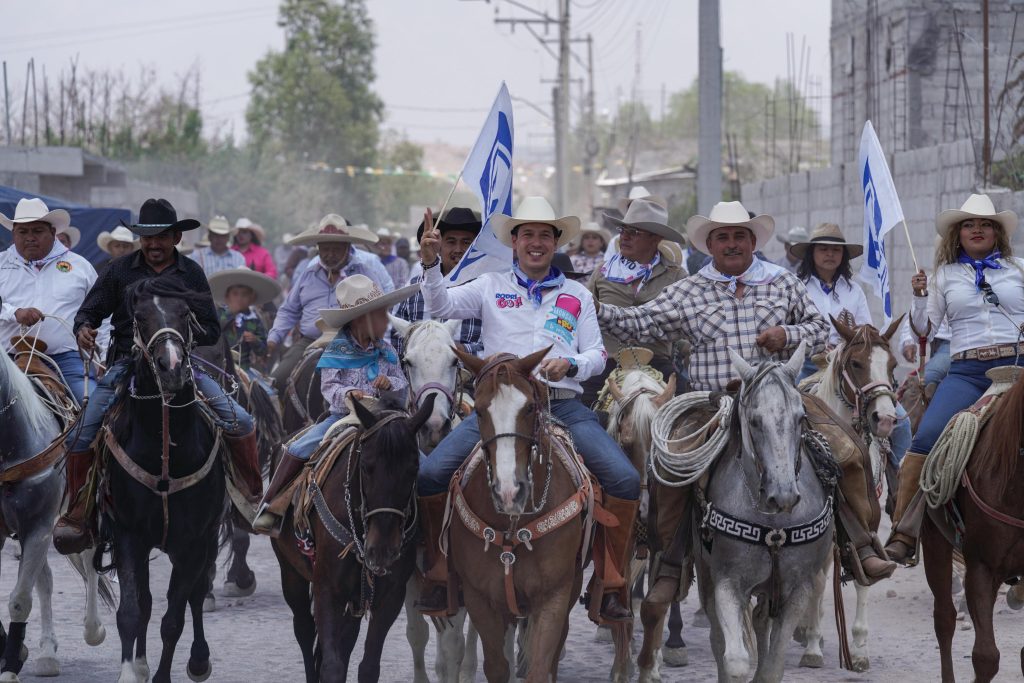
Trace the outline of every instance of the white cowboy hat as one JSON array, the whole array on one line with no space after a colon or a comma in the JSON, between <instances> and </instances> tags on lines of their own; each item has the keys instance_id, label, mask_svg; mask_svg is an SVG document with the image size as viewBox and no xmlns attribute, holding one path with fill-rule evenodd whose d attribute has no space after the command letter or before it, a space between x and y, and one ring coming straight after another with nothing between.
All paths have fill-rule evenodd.
<instances>
[{"instance_id":1,"label":"white cowboy hat","mask_svg":"<svg viewBox=\"0 0 1024 683\"><path fill-rule=\"evenodd\" d=\"M61 229L56 230L55 234L59 234L63 233L68 235L70 243L70 250L77 246L81 238L81 232L75 227L69 225Z\"/></svg>"},{"instance_id":2,"label":"white cowboy hat","mask_svg":"<svg viewBox=\"0 0 1024 683\"><path fill-rule=\"evenodd\" d=\"M946 210L941 212L936 219L936 230L939 235L944 237L951 226L956 225L967 218L987 218L999 223L1008 237L1015 232L1018 222L1018 217L1015 212L1008 210L997 213L990 197L984 194L971 194L959 210Z\"/></svg>"},{"instance_id":3,"label":"white cowboy hat","mask_svg":"<svg viewBox=\"0 0 1024 683\"><path fill-rule=\"evenodd\" d=\"M809 241L811 237L806 227L800 226L792 226L787 233L780 233L776 235L776 239L780 242L784 243L795 244Z\"/></svg>"},{"instance_id":4,"label":"white cowboy hat","mask_svg":"<svg viewBox=\"0 0 1024 683\"><path fill-rule=\"evenodd\" d=\"M520 225L530 223L540 223L550 225L558 232L556 249L572 241L580 233L580 221L578 217L574 216L557 217L553 208L545 198L537 196L528 196L522 200L512 216L501 214L494 214L491 219L492 228L499 241L507 246L512 247L512 231Z\"/></svg>"},{"instance_id":5,"label":"white cowboy hat","mask_svg":"<svg viewBox=\"0 0 1024 683\"><path fill-rule=\"evenodd\" d=\"M236 222L234 228L235 234L239 230L244 229L252 231L257 237L261 243L265 240L265 231L261 226L244 217L240 217Z\"/></svg>"},{"instance_id":6,"label":"white cowboy hat","mask_svg":"<svg viewBox=\"0 0 1024 683\"><path fill-rule=\"evenodd\" d=\"M345 278L334 288L339 307L335 309L320 309L319 314L327 326L338 329L359 316L377 309L388 308L414 295L420 288L420 283L407 286L385 294L375 282L366 276L357 274Z\"/></svg>"},{"instance_id":7,"label":"white cowboy hat","mask_svg":"<svg viewBox=\"0 0 1024 683\"><path fill-rule=\"evenodd\" d=\"M14 217L10 218L0 212L0 224L12 231L15 224L35 222L39 221L48 223L59 232L70 225L70 217L67 211L61 209L49 210L43 200L36 198L22 198L17 204Z\"/></svg>"},{"instance_id":8,"label":"white cowboy hat","mask_svg":"<svg viewBox=\"0 0 1024 683\"><path fill-rule=\"evenodd\" d=\"M207 232L220 235L229 235L235 233L226 217L222 216L215 216L207 223Z\"/></svg>"},{"instance_id":9,"label":"white cowboy hat","mask_svg":"<svg viewBox=\"0 0 1024 683\"><path fill-rule=\"evenodd\" d=\"M246 286L253 290L255 297L252 306L258 306L274 299L281 293L282 287L277 281L264 274L243 267L228 269L214 273L208 278L212 295L215 302L223 302L229 289L233 286Z\"/></svg>"},{"instance_id":10,"label":"white cowboy hat","mask_svg":"<svg viewBox=\"0 0 1024 683\"><path fill-rule=\"evenodd\" d=\"M97 237L96 241L99 248L103 251L109 254L109 244L113 241L117 241L129 243L133 245L133 249L140 249L140 243L136 235L126 228L122 226L118 226L112 231L101 231Z\"/></svg>"},{"instance_id":11,"label":"white cowboy hat","mask_svg":"<svg viewBox=\"0 0 1024 683\"><path fill-rule=\"evenodd\" d=\"M620 213L624 215L633 201L637 199L646 199L653 201L661 206L667 206L666 200L662 197L658 195L651 195L644 186L636 186L630 190L628 197L618 199L616 205Z\"/></svg>"},{"instance_id":12,"label":"white cowboy hat","mask_svg":"<svg viewBox=\"0 0 1024 683\"><path fill-rule=\"evenodd\" d=\"M628 200L628 204L622 220L608 214L604 215L605 219L614 225L631 227L648 232L677 243L685 243L685 237L673 228L667 225L668 215L665 203L659 197L650 196Z\"/></svg>"},{"instance_id":13,"label":"white cowboy hat","mask_svg":"<svg viewBox=\"0 0 1024 683\"><path fill-rule=\"evenodd\" d=\"M290 240L286 243L293 246L300 245L315 245L319 243L337 243L344 242L360 244L372 244L378 242L378 237L371 231L365 228L349 225L344 217L332 213L323 217L317 226L306 230Z\"/></svg>"},{"instance_id":14,"label":"white cowboy hat","mask_svg":"<svg viewBox=\"0 0 1024 683\"><path fill-rule=\"evenodd\" d=\"M599 223L591 221L582 226L579 236L579 241L582 241L583 237L589 234L596 234L601 237L604 242L604 248L607 249L612 237L610 231L601 226Z\"/></svg>"},{"instance_id":15,"label":"white cowboy hat","mask_svg":"<svg viewBox=\"0 0 1024 683\"><path fill-rule=\"evenodd\" d=\"M376 234L378 237L378 239L391 239L397 237L396 233L392 233L387 227L382 227L376 230Z\"/></svg>"},{"instance_id":16,"label":"white cowboy hat","mask_svg":"<svg viewBox=\"0 0 1024 683\"><path fill-rule=\"evenodd\" d=\"M858 244L850 244L846 242L841 230L836 224L825 223L816 227L807 240L792 244L790 249L794 256L802 258L809 247L816 244L844 246L851 260L863 254L863 246Z\"/></svg>"},{"instance_id":17,"label":"white cowboy hat","mask_svg":"<svg viewBox=\"0 0 1024 683\"><path fill-rule=\"evenodd\" d=\"M748 212L738 200L730 202L720 202L714 205L708 217L696 215L687 220L686 232L691 246L701 252L710 255L707 245L707 238L715 228L731 226L745 227L751 230L756 238L757 245L764 245L770 238L774 231L774 219L770 216L762 214L751 218Z\"/></svg>"}]
</instances>

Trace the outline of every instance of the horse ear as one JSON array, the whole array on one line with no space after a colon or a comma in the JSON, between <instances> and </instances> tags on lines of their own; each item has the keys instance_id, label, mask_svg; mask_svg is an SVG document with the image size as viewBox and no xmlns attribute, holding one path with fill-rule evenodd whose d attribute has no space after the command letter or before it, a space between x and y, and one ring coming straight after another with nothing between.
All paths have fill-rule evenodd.
<instances>
[{"instance_id":1,"label":"horse ear","mask_svg":"<svg viewBox=\"0 0 1024 683\"><path fill-rule=\"evenodd\" d=\"M408 338L408 333L411 328L413 323L397 317L389 313L388 316L392 325L402 339Z\"/></svg>"},{"instance_id":2,"label":"horse ear","mask_svg":"<svg viewBox=\"0 0 1024 683\"><path fill-rule=\"evenodd\" d=\"M376 424L377 420L376 416L357 399L353 398L351 401L354 410L361 424L366 430Z\"/></svg>"},{"instance_id":3,"label":"horse ear","mask_svg":"<svg viewBox=\"0 0 1024 683\"><path fill-rule=\"evenodd\" d=\"M730 347L727 348L732 364L733 369L737 372L741 380L745 382L752 378L755 373L755 369L748 363L744 360L740 354Z\"/></svg>"},{"instance_id":4,"label":"horse ear","mask_svg":"<svg viewBox=\"0 0 1024 683\"><path fill-rule=\"evenodd\" d=\"M890 325L882 334L883 339L888 343L899 328L907 313L903 313L898 318L894 319Z\"/></svg>"},{"instance_id":5,"label":"horse ear","mask_svg":"<svg viewBox=\"0 0 1024 683\"><path fill-rule=\"evenodd\" d=\"M453 341L458 342L462 324L462 320L449 320L444 323L443 324Z\"/></svg>"},{"instance_id":6,"label":"horse ear","mask_svg":"<svg viewBox=\"0 0 1024 683\"><path fill-rule=\"evenodd\" d=\"M409 428L411 432L416 433L423 425L432 414L435 401L437 397L437 392L431 392L425 396L421 405L415 414L411 418L409 422Z\"/></svg>"},{"instance_id":7,"label":"horse ear","mask_svg":"<svg viewBox=\"0 0 1024 683\"><path fill-rule=\"evenodd\" d=\"M652 399L652 403L657 407L660 408L672 398L675 394L677 383L677 378L675 373L672 373L664 389L661 394Z\"/></svg>"},{"instance_id":8,"label":"horse ear","mask_svg":"<svg viewBox=\"0 0 1024 683\"><path fill-rule=\"evenodd\" d=\"M851 341L856 333L854 329L847 325L842 321L837 319L831 315L829 315L829 319L835 329L846 342Z\"/></svg>"},{"instance_id":9,"label":"horse ear","mask_svg":"<svg viewBox=\"0 0 1024 683\"><path fill-rule=\"evenodd\" d=\"M455 354L465 367L466 367L475 377L484 366L485 361L468 352L462 350L458 344L451 347Z\"/></svg>"},{"instance_id":10,"label":"horse ear","mask_svg":"<svg viewBox=\"0 0 1024 683\"><path fill-rule=\"evenodd\" d=\"M792 376L794 380L799 376L806 357L807 348L807 344L806 340L802 340L785 366L786 372Z\"/></svg>"},{"instance_id":11,"label":"horse ear","mask_svg":"<svg viewBox=\"0 0 1024 683\"><path fill-rule=\"evenodd\" d=\"M517 365L520 371L523 375L529 376L551 350L552 346L546 348L521 358L517 361Z\"/></svg>"},{"instance_id":12,"label":"horse ear","mask_svg":"<svg viewBox=\"0 0 1024 683\"><path fill-rule=\"evenodd\" d=\"M624 396L621 389L617 383L613 378L609 377L607 384L608 389L612 396L615 402L620 403L624 402Z\"/></svg>"}]
</instances>

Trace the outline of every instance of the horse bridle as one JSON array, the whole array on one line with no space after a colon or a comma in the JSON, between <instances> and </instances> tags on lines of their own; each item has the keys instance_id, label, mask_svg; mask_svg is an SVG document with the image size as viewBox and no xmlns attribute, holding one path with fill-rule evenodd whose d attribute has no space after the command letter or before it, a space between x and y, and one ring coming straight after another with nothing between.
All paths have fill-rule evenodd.
<instances>
[{"instance_id":1,"label":"horse bridle","mask_svg":"<svg viewBox=\"0 0 1024 683\"><path fill-rule=\"evenodd\" d=\"M876 400L887 395L895 404L898 399L890 381L879 381L871 382L859 387L850 377L847 367L850 357L848 350L857 345L863 344L871 348L878 345L870 339L867 326L861 326L852 340L844 346L839 363L841 383L836 393L840 399L846 406L854 411L855 419L855 428L870 441L870 430L863 429L867 423L867 410L869 405ZM848 396L845 390L850 391L852 398Z\"/></svg>"},{"instance_id":2,"label":"horse bridle","mask_svg":"<svg viewBox=\"0 0 1024 683\"><path fill-rule=\"evenodd\" d=\"M754 377L749 381L743 381L736 403L736 410L747 405L747 394L776 368L785 371L785 365L777 360L759 364ZM794 469L796 476L800 473L802 460L800 449L796 449ZM758 472L761 473L763 466L760 458L756 456L756 451L750 448L752 459ZM738 419L733 421L741 435L741 446L739 456L746 450L743 440L743 428Z\"/></svg>"},{"instance_id":3,"label":"horse bridle","mask_svg":"<svg viewBox=\"0 0 1024 683\"><path fill-rule=\"evenodd\" d=\"M139 349L151 371L159 393L151 396L138 395L134 393L134 376L129 394L135 399L144 400L160 398L166 406L178 408L186 407L200 400L197 391L192 401L181 405L172 405L168 403L168 396L161 385L160 378L152 353L154 346L162 341L172 338L176 338L182 346L183 364L187 367L188 375L187 382L195 384L190 351L193 347L193 336L192 327L193 323L198 324L193 313L189 311L187 318L188 339L176 329L169 327L159 328L152 334L147 342L143 342L137 320L133 319L133 342L135 347Z\"/></svg>"}]
</instances>

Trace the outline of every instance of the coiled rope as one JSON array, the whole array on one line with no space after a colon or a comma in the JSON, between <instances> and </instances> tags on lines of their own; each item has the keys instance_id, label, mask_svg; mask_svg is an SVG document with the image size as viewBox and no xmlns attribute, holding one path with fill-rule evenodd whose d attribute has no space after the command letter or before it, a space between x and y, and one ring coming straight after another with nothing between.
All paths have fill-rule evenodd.
<instances>
[{"instance_id":1,"label":"coiled rope","mask_svg":"<svg viewBox=\"0 0 1024 683\"><path fill-rule=\"evenodd\" d=\"M944 505L952 499L958 489L981 427L979 416L974 411L966 410L960 412L949 422L925 461L920 478L920 486L929 507L936 508Z\"/></svg>"},{"instance_id":2,"label":"coiled rope","mask_svg":"<svg viewBox=\"0 0 1024 683\"><path fill-rule=\"evenodd\" d=\"M675 439L671 438L676 421L690 410L710 405L710 391L689 392L670 400L657 412L651 426L652 440L651 471L656 480L663 485L671 487L687 486L697 481L725 448L728 441L733 402L733 398L727 395L720 395L717 412L709 421L694 432Z\"/></svg>"}]
</instances>

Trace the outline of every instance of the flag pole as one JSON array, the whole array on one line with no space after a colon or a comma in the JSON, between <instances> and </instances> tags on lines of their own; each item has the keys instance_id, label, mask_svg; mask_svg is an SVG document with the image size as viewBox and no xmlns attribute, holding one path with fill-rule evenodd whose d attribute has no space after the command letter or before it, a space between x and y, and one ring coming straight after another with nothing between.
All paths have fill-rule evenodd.
<instances>
[{"instance_id":1,"label":"flag pole","mask_svg":"<svg viewBox=\"0 0 1024 683\"><path fill-rule=\"evenodd\" d=\"M911 256L914 264L915 272L916 273L921 271L916 256L907 224L904 217L901 221L904 228L906 238L911 252Z\"/></svg>"},{"instance_id":2,"label":"flag pole","mask_svg":"<svg viewBox=\"0 0 1024 683\"><path fill-rule=\"evenodd\" d=\"M464 167L457 176L448 194L437 215L437 221L442 220L444 212L448 205L463 175Z\"/></svg>"}]
</instances>

